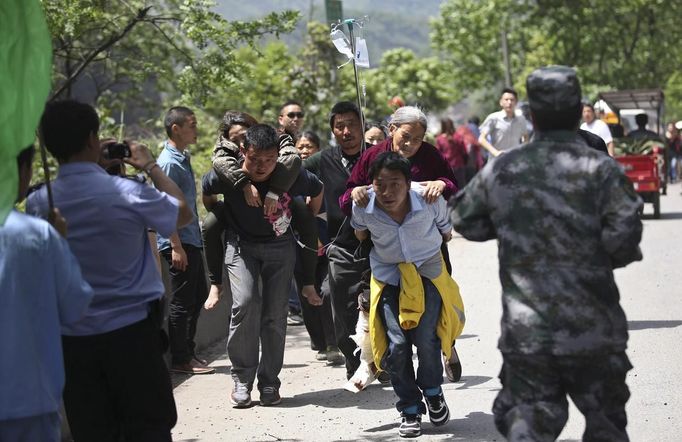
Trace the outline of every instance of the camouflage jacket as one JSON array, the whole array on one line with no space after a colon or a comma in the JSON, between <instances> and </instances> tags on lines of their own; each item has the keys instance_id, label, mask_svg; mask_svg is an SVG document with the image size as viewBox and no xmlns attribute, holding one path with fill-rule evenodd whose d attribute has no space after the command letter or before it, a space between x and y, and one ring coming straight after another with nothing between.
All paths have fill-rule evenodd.
<instances>
[{"instance_id":1,"label":"camouflage jacket","mask_svg":"<svg viewBox=\"0 0 682 442\"><path fill-rule=\"evenodd\" d=\"M556 131L537 135L533 142L505 153L485 166L462 192L451 200L451 220L456 231L469 240L480 241L498 238L499 273L503 292L502 331L498 346L503 353L578 355L623 351L626 347L628 335L625 315L619 303L619 295L612 270L643 258L639 249L642 227L638 212L642 207L642 201L616 161L600 152L590 148L574 132Z\"/></svg>"},{"instance_id":2,"label":"camouflage jacket","mask_svg":"<svg viewBox=\"0 0 682 442\"><path fill-rule=\"evenodd\" d=\"M216 142L212 157L213 167L220 180L239 189L243 187L250 181L241 167L242 157L238 146L224 137L221 133ZM282 134L279 139L280 144L278 162L270 180L270 189L280 196L290 188L298 176L302 162L300 158L290 135Z\"/></svg>"}]
</instances>

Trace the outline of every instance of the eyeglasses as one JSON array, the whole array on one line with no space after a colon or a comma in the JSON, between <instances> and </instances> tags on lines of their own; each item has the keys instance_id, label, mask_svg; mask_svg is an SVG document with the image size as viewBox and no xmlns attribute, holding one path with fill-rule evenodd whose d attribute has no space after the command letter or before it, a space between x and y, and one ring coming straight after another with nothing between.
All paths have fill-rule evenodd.
<instances>
[{"instance_id":1,"label":"eyeglasses","mask_svg":"<svg viewBox=\"0 0 682 442\"><path fill-rule=\"evenodd\" d=\"M290 112L285 115L289 118L292 119L293 119L296 117L300 119L304 118L304 113L302 112Z\"/></svg>"}]
</instances>

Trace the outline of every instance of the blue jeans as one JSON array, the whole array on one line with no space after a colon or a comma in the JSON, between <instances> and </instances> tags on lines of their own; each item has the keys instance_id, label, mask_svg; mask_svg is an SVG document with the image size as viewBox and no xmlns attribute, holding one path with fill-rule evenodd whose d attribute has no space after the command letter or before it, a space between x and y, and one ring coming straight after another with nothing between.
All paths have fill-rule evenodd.
<instances>
[{"instance_id":1,"label":"blue jeans","mask_svg":"<svg viewBox=\"0 0 682 442\"><path fill-rule=\"evenodd\" d=\"M231 373L233 381L246 384L250 391L257 375L259 389L268 386L279 388L281 383L278 376L282 368L286 334L289 291L294 269L295 259L294 241L291 235L284 235L269 242L259 243L240 240L232 233L226 239L225 258L233 299L229 335L227 349L232 364ZM259 362L259 343L262 355Z\"/></svg>"},{"instance_id":2,"label":"blue jeans","mask_svg":"<svg viewBox=\"0 0 682 442\"><path fill-rule=\"evenodd\" d=\"M426 412L422 397L422 390L441 387L442 381L441 342L436 332L441 310L442 300L438 291L431 281L426 278L422 278L425 295L425 310L417 327L410 330L403 330L400 326L398 317L399 311L399 287L390 285L386 285L382 292L379 304L379 312L385 327L388 339L388 348L382 359L382 367L390 376L394 391L399 399L396 405L397 410L401 412L408 407L416 406L422 415ZM412 345L417 346L418 366L416 380L412 359Z\"/></svg>"}]
</instances>

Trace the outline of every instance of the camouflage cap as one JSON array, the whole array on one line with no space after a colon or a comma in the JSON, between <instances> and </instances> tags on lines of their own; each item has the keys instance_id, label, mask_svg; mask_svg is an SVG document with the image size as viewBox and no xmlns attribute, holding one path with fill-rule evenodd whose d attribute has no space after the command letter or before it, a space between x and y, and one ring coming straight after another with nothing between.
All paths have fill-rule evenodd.
<instances>
[{"instance_id":1,"label":"camouflage cap","mask_svg":"<svg viewBox=\"0 0 682 442\"><path fill-rule=\"evenodd\" d=\"M549 111L558 111L574 109L581 105L581 91L580 84L574 69L566 66L547 66L535 70L527 77L526 86L529 105L531 109L536 112Z\"/></svg>"}]
</instances>

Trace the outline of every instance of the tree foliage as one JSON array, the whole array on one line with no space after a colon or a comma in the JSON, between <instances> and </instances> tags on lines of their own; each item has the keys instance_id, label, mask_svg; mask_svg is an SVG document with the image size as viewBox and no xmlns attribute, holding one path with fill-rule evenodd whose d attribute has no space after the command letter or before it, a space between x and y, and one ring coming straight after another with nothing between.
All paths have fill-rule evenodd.
<instances>
[{"instance_id":1,"label":"tree foliage","mask_svg":"<svg viewBox=\"0 0 682 442\"><path fill-rule=\"evenodd\" d=\"M269 14L261 19L248 22L226 20L211 10L215 3L205 0L128 0L124 2L95 0L42 0L53 39L54 55L54 97L73 96L77 80L93 96L108 103L127 101L133 97L138 101L146 97L158 104L158 92L175 96L182 95L200 104L218 88L227 88L240 78L244 64L235 57L236 48L244 44L254 46L260 36L291 31L298 18L298 13L290 11Z\"/></svg>"},{"instance_id":2,"label":"tree foliage","mask_svg":"<svg viewBox=\"0 0 682 442\"><path fill-rule=\"evenodd\" d=\"M682 3L670 0L615 0L607 2L588 0L492 0L484 2L473 2L466 0L448 0L442 4L440 16L432 22L432 43L450 65L456 82L459 86L469 90L499 86L504 80L504 68L500 42L503 28L507 31L512 80L521 91L526 74L541 65L558 64L573 66L578 69L585 91L592 96L599 90L663 87L679 67L682 48L679 44L682 34L679 19L682 14Z\"/></svg>"}]
</instances>

